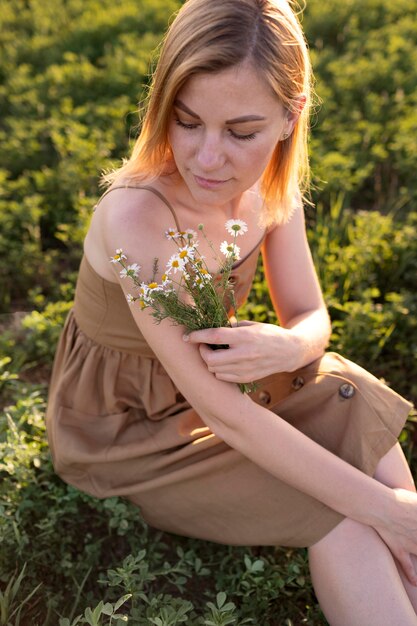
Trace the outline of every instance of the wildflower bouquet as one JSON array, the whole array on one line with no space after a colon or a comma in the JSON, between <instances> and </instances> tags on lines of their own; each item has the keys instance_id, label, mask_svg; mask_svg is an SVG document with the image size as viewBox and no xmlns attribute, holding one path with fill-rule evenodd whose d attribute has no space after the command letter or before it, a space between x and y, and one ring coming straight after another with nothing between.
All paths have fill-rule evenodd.
<instances>
[{"instance_id":1,"label":"wildflower bouquet","mask_svg":"<svg viewBox=\"0 0 417 626\"><path fill-rule=\"evenodd\" d=\"M224 241L219 248L225 259L220 259L219 269L215 276L211 275L205 262L205 258L198 251L197 233L191 229L180 231L173 228L166 231L164 235L176 245L177 250L169 260L159 282L156 278L158 273L158 259L154 260L152 279L146 282L139 280L140 267L137 263L127 264L127 258L122 249L118 249L109 262L121 264L120 277L130 277L138 291L137 295L127 294L127 301L132 305L137 301L141 309L150 307L157 324L168 317L177 325L184 325L188 331L221 327L231 327L229 316L231 311L237 322L237 310L233 285L229 279L233 265L240 257L240 250L236 243L237 237L248 231L246 223L238 219L226 221L225 228L234 239L231 243ZM248 384L240 383L239 387L243 393L253 391L255 387L253 383ZM219 259L211 243L204 234L204 227L200 224L198 228L206 239L216 258ZM228 348L228 345L211 345L211 349Z\"/></svg>"}]
</instances>

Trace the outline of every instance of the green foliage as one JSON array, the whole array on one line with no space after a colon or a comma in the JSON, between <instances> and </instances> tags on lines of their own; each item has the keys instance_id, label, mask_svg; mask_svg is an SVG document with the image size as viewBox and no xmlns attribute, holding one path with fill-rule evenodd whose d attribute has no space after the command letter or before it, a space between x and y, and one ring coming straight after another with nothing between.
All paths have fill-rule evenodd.
<instances>
[{"instance_id":1,"label":"green foliage","mask_svg":"<svg viewBox=\"0 0 417 626\"><path fill-rule=\"evenodd\" d=\"M17 601L16 599L19 593L24 576L26 567L26 562L20 573L11 577L4 591L5 592L0 591L0 626L8 626L13 618L13 623L17 626L21 625L21 616L23 608L37 591L40 587L41 583L26 596L22 601Z\"/></svg>"},{"instance_id":2,"label":"green foliage","mask_svg":"<svg viewBox=\"0 0 417 626\"><path fill-rule=\"evenodd\" d=\"M97 194L98 172L111 168L129 149L130 137L134 136L138 124L137 105L144 98L151 56L172 14L180 5L177 0L90 0L86 2L58 0L52 4L37 0L2 0L0 4L0 141L2 148L0 159L0 310L9 311L35 282L46 296L56 298L55 283L61 280L62 270L76 269L81 253L81 244Z\"/></svg>"},{"instance_id":3,"label":"green foliage","mask_svg":"<svg viewBox=\"0 0 417 626\"><path fill-rule=\"evenodd\" d=\"M331 194L343 191L354 208L398 208L409 204L417 195L416 177L417 155L415 147L415 136L417 128L416 100L417 66L417 0L400 0L393 2L386 0L346 0L336 3L331 0L308 0L303 23L309 42L317 84L317 91L322 103L313 125L313 136L311 144L311 158L317 190L314 199L324 201L329 207Z\"/></svg>"},{"instance_id":4,"label":"green foliage","mask_svg":"<svg viewBox=\"0 0 417 626\"><path fill-rule=\"evenodd\" d=\"M116 166L128 153L138 128L137 106L145 98L153 54L170 17L182 0L69 0L59 0L52 5L39 0L0 0L0 141L3 147L0 158L0 311L15 310L35 283L46 298L57 300L56 284L62 280L62 273L76 270L81 254L82 242L98 192L98 173ZM309 0L302 21L309 41L321 105L313 121L311 156L316 188L312 196L329 208L332 194L343 191L351 207L384 209L408 206L417 197L415 136L417 128L416 98L417 66L417 0L403 0L393 3L388 0L350 0L336 4L331 0Z\"/></svg>"}]
</instances>

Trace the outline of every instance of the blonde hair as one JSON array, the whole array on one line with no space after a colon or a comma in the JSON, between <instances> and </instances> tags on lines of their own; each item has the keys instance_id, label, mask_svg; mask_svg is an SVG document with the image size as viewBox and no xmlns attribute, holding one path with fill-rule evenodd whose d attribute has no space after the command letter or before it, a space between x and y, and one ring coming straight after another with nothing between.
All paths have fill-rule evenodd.
<instances>
[{"instance_id":1,"label":"blonde hair","mask_svg":"<svg viewBox=\"0 0 417 626\"><path fill-rule=\"evenodd\" d=\"M262 220L266 225L287 221L301 192L305 193L309 186L308 136L312 86L312 71L306 44L298 18L287 0L187 0L170 26L162 43L160 55L148 95L140 133L133 148L130 158L124 160L121 168L102 175L102 184L110 184L122 179L142 181L156 178L166 172L167 164L172 162L168 133L170 117L176 94L191 76L200 73L213 73L249 61L262 76L286 109L291 112L300 110L300 94L306 96L306 103L289 138L278 142L261 179L261 189L265 209Z\"/></svg>"}]
</instances>

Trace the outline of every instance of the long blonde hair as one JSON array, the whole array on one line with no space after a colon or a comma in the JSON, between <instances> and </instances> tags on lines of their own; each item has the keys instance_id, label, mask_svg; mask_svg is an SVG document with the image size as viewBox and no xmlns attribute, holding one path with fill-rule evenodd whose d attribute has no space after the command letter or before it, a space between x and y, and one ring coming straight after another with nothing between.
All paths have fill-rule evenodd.
<instances>
[{"instance_id":1,"label":"long blonde hair","mask_svg":"<svg viewBox=\"0 0 417 626\"><path fill-rule=\"evenodd\" d=\"M261 178L261 188L265 210L262 220L266 225L287 221L300 192L305 193L309 185L308 136L312 88L312 71L306 44L298 18L287 0L187 0L170 26L162 43L160 55L150 88L142 121L142 127L129 159L124 159L122 167L102 175L102 184L111 184L121 179L139 181L154 179L163 174L172 159L168 136L169 122L176 94L191 76L200 73L214 73L249 60L271 88L287 111L299 111L299 95L305 94L306 103L289 138L277 142L273 155Z\"/></svg>"}]
</instances>

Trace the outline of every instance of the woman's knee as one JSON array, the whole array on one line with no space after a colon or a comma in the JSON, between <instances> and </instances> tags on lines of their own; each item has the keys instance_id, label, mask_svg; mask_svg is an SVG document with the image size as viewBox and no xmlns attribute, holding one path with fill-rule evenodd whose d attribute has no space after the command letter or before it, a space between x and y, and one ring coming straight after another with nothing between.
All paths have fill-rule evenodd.
<instances>
[{"instance_id":1,"label":"woman's knee","mask_svg":"<svg viewBox=\"0 0 417 626\"><path fill-rule=\"evenodd\" d=\"M309 554L311 559L317 555L328 554L331 559L337 559L341 553L353 553L356 548L362 549L371 543L378 543L382 541L377 532L371 527L349 518L344 518L341 522L326 534L325 536L309 547Z\"/></svg>"},{"instance_id":2,"label":"woman's knee","mask_svg":"<svg viewBox=\"0 0 417 626\"><path fill-rule=\"evenodd\" d=\"M380 460L375 471L374 478L380 482L392 488L401 488L415 492L416 490L415 484L407 461L399 443L397 442Z\"/></svg>"}]
</instances>

